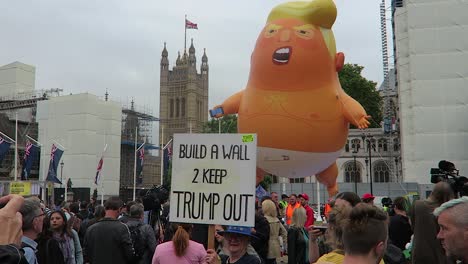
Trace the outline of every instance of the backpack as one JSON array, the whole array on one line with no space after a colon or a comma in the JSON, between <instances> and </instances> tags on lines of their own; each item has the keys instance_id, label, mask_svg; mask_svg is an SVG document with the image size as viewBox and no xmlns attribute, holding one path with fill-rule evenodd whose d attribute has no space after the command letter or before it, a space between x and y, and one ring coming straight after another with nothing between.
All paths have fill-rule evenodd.
<instances>
[{"instance_id":1,"label":"backpack","mask_svg":"<svg viewBox=\"0 0 468 264\"><path fill-rule=\"evenodd\" d=\"M37 253L37 249L35 249L30 245L24 242L21 242L21 248L23 252L25 252L25 248L30 248L34 253L35 256Z\"/></svg>"},{"instance_id":2,"label":"backpack","mask_svg":"<svg viewBox=\"0 0 468 264\"><path fill-rule=\"evenodd\" d=\"M132 241L133 247L135 251L135 255L137 259L141 259L142 258L145 251L145 244L141 229L142 223L138 223L137 225L131 225L129 226L130 236Z\"/></svg>"}]
</instances>

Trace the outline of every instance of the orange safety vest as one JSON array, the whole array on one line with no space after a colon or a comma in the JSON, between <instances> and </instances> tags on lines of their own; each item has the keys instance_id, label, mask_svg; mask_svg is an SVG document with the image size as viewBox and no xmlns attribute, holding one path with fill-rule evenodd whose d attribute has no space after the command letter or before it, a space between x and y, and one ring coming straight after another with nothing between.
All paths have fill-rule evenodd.
<instances>
[{"instance_id":1,"label":"orange safety vest","mask_svg":"<svg viewBox=\"0 0 468 264\"><path fill-rule=\"evenodd\" d=\"M295 207L294 205L294 209L289 203L286 209L286 224L288 225L292 224L291 223L293 212L295 209L301 206L299 202L296 202Z\"/></svg>"},{"instance_id":2,"label":"orange safety vest","mask_svg":"<svg viewBox=\"0 0 468 264\"><path fill-rule=\"evenodd\" d=\"M324 214L326 217L328 219L330 211L332 210L332 208L328 202L325 206L324 210Z\"/></svg>"}]
</instances>

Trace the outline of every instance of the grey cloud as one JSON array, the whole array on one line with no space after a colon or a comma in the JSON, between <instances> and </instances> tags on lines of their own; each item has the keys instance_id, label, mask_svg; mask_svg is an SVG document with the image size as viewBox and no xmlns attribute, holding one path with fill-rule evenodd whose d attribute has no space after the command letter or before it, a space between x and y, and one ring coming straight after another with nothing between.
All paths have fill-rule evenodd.
<instances>
[{"instance_id":1,"label":"grey cloud","mask_svg":"<svg viewBox=\"0 0 468 264\"><path fill-rule=\"evenodd\" d=\"M128 98L135 97L137 103L152 105L155 113L159 112L159 65L163 42L167 42L171 67L174 63L178 52L183 50L184 32L184 15L188 14L188 19L199 25L199 30L188 30L186 39L194 38L198 62L206 48L210 66L210 106L218 103L231 94L243 88L248 78L250 55L254 47L257 36L264 24L271 8L282 1L250 1L246 0L232 1L207 0L193 1L186 0L164 1L160 0L124 1L85 0L81 1L45 0L0 1L0 34L5 41L0 42L0 64L6 64L17 60L37 66L36 89L44 89L54 87L63 88L67 93L90 92L103 95L107 87L113 97ZM381 81L380 37L378 1L372 0L349 1L345 0L336 0L339 12L335 30L339 50L345 51L349 62L357 63L366 67L365 76L371 80Z\"/></svg>"}]
</instances>

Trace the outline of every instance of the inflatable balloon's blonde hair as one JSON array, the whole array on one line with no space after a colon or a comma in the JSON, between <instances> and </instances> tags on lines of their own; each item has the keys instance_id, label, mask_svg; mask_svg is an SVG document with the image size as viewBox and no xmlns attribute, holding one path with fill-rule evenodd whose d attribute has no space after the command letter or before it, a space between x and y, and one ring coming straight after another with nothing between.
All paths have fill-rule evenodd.
<instances>
[{"instance_id":1,"label":"inflatable balloon's blonde hair","mask_svg":"<svg viewBox=\"0 0 468 264\"><path fill-rule=\"evenodd\" d=\"M319 27L326 45L332 58L334 58L336 53L336 47L334 35L331 29L336 19L337 14L337 10L333 0L313 0L315 1L303 2L290 2L281 4L272 9L268 17L267 22L268 23L278 19L291 18L295 18L303 21L306 23L314 25Z\"/></svg>"}]
</instances>

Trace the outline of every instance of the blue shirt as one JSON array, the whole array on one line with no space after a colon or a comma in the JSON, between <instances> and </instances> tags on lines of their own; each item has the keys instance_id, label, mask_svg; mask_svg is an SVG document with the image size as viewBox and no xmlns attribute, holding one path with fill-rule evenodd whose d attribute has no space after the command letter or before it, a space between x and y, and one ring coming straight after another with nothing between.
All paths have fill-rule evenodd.
<instances>
[{"instance_id":1,"label":"blue shirt","mask_svg":"<svg viewBox=\"0 0 468 264\"><path fill-rule=\"evenodd\" d=\"M28 247L23 247L24 253L25 251L24 255L26 259L29 264L37 264L37 261L35 253L37 249L37 245L38 245L35 241L25 236L23 236L21 240L22 242L28 245Z\"/></svg>"}]
</instances>

